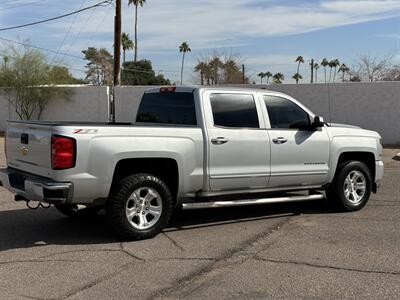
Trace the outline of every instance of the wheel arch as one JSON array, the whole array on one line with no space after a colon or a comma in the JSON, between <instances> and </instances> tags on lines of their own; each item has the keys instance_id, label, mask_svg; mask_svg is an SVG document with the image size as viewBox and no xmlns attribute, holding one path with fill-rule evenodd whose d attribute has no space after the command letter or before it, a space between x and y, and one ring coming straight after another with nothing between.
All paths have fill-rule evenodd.
<instances>
[{"instance_id":1,"label":"wheel arch","mask_svg":"<svg viewBox=\"0 0 400 300\"><path fill-rule=\"evenodd\" d=\"M335 165L335 169L333 173L332 171L333 176L331 176L330 181L331 183L334 178L338 172L339 168L338 169L339 165L346 161L359 161L365 164L368 168L371 174L371 177L373 181L373 191L375 192L376 187L374 182L376 172L375 159L375 155L373 152L365 151L346 151L341 153L340 154Z\"/></svg>"},{"instance_id":2,"label":"wheel arch","mask_svg":"<svg viewBox=\"0 0 400 300\"><path fill-rule=\"evenodd\" d=\"M120 180L126 177L134 174L145 173L153 175L161 179L169 188L173 197L174 203L176 203L179 187L179 183L180 177L178 163L175 159L171 158L155 157L150 157L148 158L128 158L119 160L116 164L114 169L109 195L113 192L117 185Z\"/></svg>"}]
</instances>

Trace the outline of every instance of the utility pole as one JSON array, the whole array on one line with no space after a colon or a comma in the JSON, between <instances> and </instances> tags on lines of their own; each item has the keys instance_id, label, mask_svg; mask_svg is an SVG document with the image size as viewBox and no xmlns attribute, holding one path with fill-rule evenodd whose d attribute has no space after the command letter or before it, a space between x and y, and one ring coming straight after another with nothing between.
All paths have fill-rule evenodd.
<instances>
[{"instance_id":1,"label":"utility pole","mask_svg":"<svg viewBox=\"0 0 400 300\"><path fill-rule=\"evenodd\" d=\"M121 67L120 65L121 61L120 56L121 58L121 25L122 21L121 12L121 0L116 0L116 9L114 23L114 68L113 81L111 105L111 112L112 116L111 120L114 124L115 120L115 87L120 85L121 73Z\"/></svg>"},{"instance_id":2,"label":"utility pole","mask_svg":"<svg viewBox=\"0 0 400 300\"><path fill-rule=\"evenodd\" d=\"M114 86L116 86L120 85L120 70L121 42L121 10L121 0L116 0L115 25L114 38Z\"/></svg>"},{"instance_id":3,"label":"utility pole","mask_svg":"<svg viewBox=\"0 0 400 300\"><path fill-rule=\"evenodd\" d=\"M245 66L246 65L242 64L242 84L245 84Z\"/></svg>"},{"instance_id":4,"label":"utility pole","mask_svg":"<svg viewBox=\"0 0 400 300\"><path fill-rule=\"evenodd\" d=\"M314 80L314 59L311 59L311 64L310 62L311 68L311 82L310 80L311 84L312 84Z\"/></svg>"}]
</instances>

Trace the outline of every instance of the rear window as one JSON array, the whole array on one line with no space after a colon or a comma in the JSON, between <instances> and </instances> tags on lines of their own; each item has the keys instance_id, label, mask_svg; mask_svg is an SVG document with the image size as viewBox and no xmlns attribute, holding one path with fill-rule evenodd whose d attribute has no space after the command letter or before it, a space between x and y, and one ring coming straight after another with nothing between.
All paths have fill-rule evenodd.
<instances>
[{"instance_id":1,"label":"rear window","mask_svg":"<svg viewBox=\"0 0 400 300\"><path fill-rule=\"evenodd\" d=\"M156 123L167 124L192 125L197 125L194 98L193 93L148 93L143 96L138 112L136 122Z\"/></svg>"}]
</instances>

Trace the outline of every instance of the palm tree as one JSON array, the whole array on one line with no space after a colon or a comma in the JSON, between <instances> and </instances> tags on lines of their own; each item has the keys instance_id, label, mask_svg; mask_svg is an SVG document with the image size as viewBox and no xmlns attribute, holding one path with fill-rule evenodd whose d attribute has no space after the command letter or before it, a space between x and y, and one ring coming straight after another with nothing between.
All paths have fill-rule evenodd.
<instances>
[{"instance_id":1,"label":"palm tree","mask_svg":"<svg viewBox=\"0 0 400 300\"><path fill-rule=\"evenodd\" d=\"M202 85L204 85L204 78L207 71L206 72L207 65L206 63L201 61L201 62L198 63L195 67L194 71L196 72L200 72L201 84Z\"/></svg>"},{"instance_id":2,"label":"palm tree","mask_svg":"<svg viewBox=\"0 0 400 300\"><path fill-rule=\"evenodd\" d=\"M135 7L135 39L134 46L135 50L134 53L134 62L137 62L138 50L138 46L137 48L138 43L137 40L137 36L138 12L138 8L139 4L142 8L146 0L128 0L128 5L129 5L133 4Z\"/></svg>"},{"instance_id":3,"label":"palm tree","mask_svg":"<svg viewBox=\"0 0 400 300\"><path fill-rule=\"evenodd\" d=\"M277 84L281 84L284 79L284 75L283 74L278 72L279 73L274 74L272 78L273 78L273 83Z\"/></svg>"},{"instance_id":4,"label":"palm tree","mask_svg":"<svg viewBox=\"0 0 400 300\"><path fill-rule=\"evenodd\" d=\"M304 63L304 58L302 56L298 56L295 61L296 62L298 63L297 72L298 73L295 73L300 75L299 72L300 64L303 63ZM298 80L296 80L296 83L298 83Z\"/></svg>"},{"instance_id":5,"label":"palm tree","mask_svg":"<svg viewBox=\"0 0 400 300\"><path fill-rule=\"evenodd\" d=\"M234 83L237 76L237 74L239 71L237 64L234 59L230 58L224 63L223 64L222 69L223 67L223 71L224 79L223 77L224 83Z\"/></svg>"},{"instance_id":6,"label":"palm tree","mask_svg":"<svg viewBox=\"0 0 400 300\"><path fill-rule=\"evenodd\" d=\"M267 78L267 85L269 82L269 78L272 77L273 74L271 72L267 71L265 74L265 75Z\"/></svg>"},{"instance_id":7,"label":"palm tree","mask_svg":"<svg viewBox=\"0 0 400 300\"><path fill-rule=\"evenodd\" d=\"M185 55L187 52L191 52L191 50L187 42L186 41L182 43L179 48L179 51L183 53L182 60L181 77L181 86L183 83L183 75L184 63Z\"/></svg>"},{"instance_id":8,"label":"palm tree","mask_svg":"<svg viewBox=\"0 0 400 300\"><path fill-rule=\"evenodd\" d=\"M130 40L129 35L126 33L122 33L121 40L122 47L123 51L123 63L127 62L126 61L126 51L134 48L134 46L132 40Z\"/></svg>"},{"instance_id":9,"label":"palm tree","mask_svg":"<svg viewBox=\"0 0 400 300\"><path fill-rule=\"evenodd\" d=\"M294 80L295 78L297 85L299 82L300 79L301 81L302 77L299 73L295 73L292 77Z\"/></svg>"},{"instance_id":10,"label":"palm tree","mask_svg":"<svg viewBox=\"0 0 400 300\"><path fill-rule=\"evenodd\" d=\"M213 84L217 85L219 82L219 69L223 67L224 66L222 62L219 57L215 56L210 62L209 65L211 73L211 78L212 84Z\"/></svg>"},{"instance_id":11,"label":"palm tree","mask_svg":"<svg viewBox=\"0 0 400 300\"><path fill-rule=\"evenodd\" d=\"M336 74L337 67L340 66L340 61L338 59L334 59L333 62L334 71L334 75L333 82L335 82Z\"/></svg>"},{"instance_id":12,"label":"palm tree","mask_svg":"<svg viewBox=\"0 0 400 300\"><path fill-rule=\"evenodd\" d=\"M346 81L345 80L345 73L349 72L350 70L347 66L347 65L343 63L343 65L342 63L338 70L338 73L342 72L342 82Z\"/></svg>"},{"instance_id":13,"label":"palm tree","mask_svg":"<svg viewBox=\"0 0 400 300\"><path fill-rule=\"evenodd\" d=\"M317 74L318 70L320 67L318 63L314 63L314 66L313 66L315 70L315 83L318 83L318 79Z\"/></svg>"},{"instance_id":14,"label":"palm tree","mask_svg":"<svg viewBox=\"0 0 400 300\"><path fill-rule=\"evenodd\" d=\"M266 73L262 72L261 72L256 76L260 77L261 81L261 85L263 82L263 78L267 77L266 76Z\"/></svg>"},{"instance_id":15,"label":"palm tree","mask_svg":"<svg viewBox=\"0 0 400 300\"><path fill-rule=\"evenodd\" d=\"M328 62L327 58L324 58L321 63L321 67L322 66L324 67L324 71L325 83L327 82L326 69L326 68L329 64L329 60Z\"/></svg>"}]
</instances>

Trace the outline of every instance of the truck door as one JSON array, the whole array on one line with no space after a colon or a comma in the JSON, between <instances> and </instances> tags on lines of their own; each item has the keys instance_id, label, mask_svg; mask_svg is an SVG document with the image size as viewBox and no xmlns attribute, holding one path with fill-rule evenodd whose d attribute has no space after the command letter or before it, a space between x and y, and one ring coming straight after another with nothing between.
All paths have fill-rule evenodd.
<instances>
[{"instance_id":1,"label":"truck door","mask_svg":"<svg viewBox=\"0 0 400 300\"><path fill-rule=\"evenodd\" d=\"M269 183L269 188L286 187L296 187L321 185L326 182L329 166L329 138L325 128L313 129L311 125L311 119L308 112L291 100L280 96L268 95L263 95L263 99L270 123L269 135L271 139L271 175Z\"/></svg>"},{"instance_id":2,"label":"truck door","mask_svg":"<svg viewBox=\"0 0 400 300\"><path fill-rule=\"evenodd\" d=\"M205 91L203 95L205 102L207 123L208 143L208 163L210 188L212 191L250 189L255 188L264 188L267 186L270 173L270 143L268 133L262 126L263 122L260 104L254 94L250 93L237 92Z\"/></svg>"}]
</instances>

